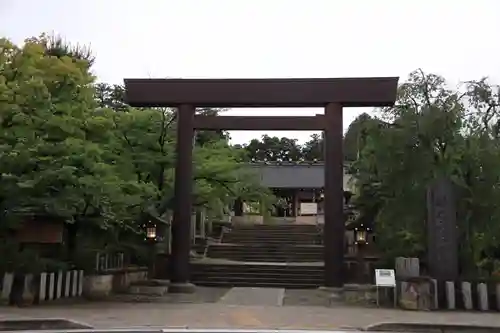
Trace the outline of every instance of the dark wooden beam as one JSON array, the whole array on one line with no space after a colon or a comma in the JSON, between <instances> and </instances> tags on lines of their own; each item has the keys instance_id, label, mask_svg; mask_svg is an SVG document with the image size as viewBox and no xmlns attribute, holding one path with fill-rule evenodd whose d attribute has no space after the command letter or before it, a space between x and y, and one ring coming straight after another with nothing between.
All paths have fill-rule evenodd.
<instances>
[{"instance_id":1,"label":"dark wooden beam","mask_svg":"<svg viewBox=\"0 0 500 333\"><path fill-rule=\"evenodd\" d=\"M217 130L221 129L228 130L295 130L304 130L308 131L315 130L323 130L325 126L323 115L309 116L265 116L261 117L253 116L209 116L197 115L194 119L194 128L201 130Z\"/></svg>"},{"instance_id":2,"label":"dark wooden beam","mask_svg":"<svg viewBox=\"0 0 500 333\"><path fill-rule=\"evenodd\" d=\"M325 117L327 126L325 131L324 144L325 167L324 168L324 228L323 232L325 275L325 287L342 288L345 281L344 262L345 227L343 189L343 157L342 148L343 128L342 105L333 103L325 106Z\"/></svg>"},{"instance_id":3,"label":"dark wooden beam","mask_svg":"<svg viewBox=\"0 0 500 333\"><path fill-rule=\"evenodd\" d=\"M125 79L126 102L132 106L143 107L176 107L183 104L190 104L199 107L323 107L330 103L337 103L345 107L369 107L392 106L395 102L398 81L398 77L379 77L375 78L332 78L310 79Z\"/></svg>"},{"instance_id":4,"label":"dark wooden beam","mask_svg":"<svg viewBox=\"0 0 500 333\"><path fill-rule=\"evenodd\" d=\"M192 150L194 130L193 129L193 123L195 111L195 107L191 105L181 105L178 110L178 125L177 134L175 180L174 185L174 212L171 227L171 233L172 237L170 263L170 281L169 292L187 292L192 289L189 283L190 275L190 257L191 239L192 195L193 173Z\"/></svg>"}]
</instances>

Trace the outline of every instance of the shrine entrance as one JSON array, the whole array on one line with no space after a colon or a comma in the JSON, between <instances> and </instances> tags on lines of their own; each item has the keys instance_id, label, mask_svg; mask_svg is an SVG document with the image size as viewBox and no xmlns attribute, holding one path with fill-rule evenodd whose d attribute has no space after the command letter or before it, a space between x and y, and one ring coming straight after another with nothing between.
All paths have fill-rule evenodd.
<instances>
[{"instance_id":1,"label":"shrine entrance","mask_svg":"<svg viewBox=\"0 0 500 333\"><path fill-rule=\"evenodd\" d=\"M170 267L171 283L179 290L190 282L190 250L193 170L192 165L192 147L194 130L258 130L262 131L287 130L324 131L325 146L324 189L324 229L323 233L325 274L323 283L327 287L342 287L344 283L344 248L345 226L343 207L343 155L342 151L343 133L343 107L376 107L391 106L395 103L398 77L377 78L290 79L125 79L126 100L129 105L139 107L177 107L177 155L175 177L175 202L172 226L172 248ZM313 116L267 116L263 117L235 116L211 116L195 115L195 107L324 107L324 114Z\"/></svg>"}]
</instances>

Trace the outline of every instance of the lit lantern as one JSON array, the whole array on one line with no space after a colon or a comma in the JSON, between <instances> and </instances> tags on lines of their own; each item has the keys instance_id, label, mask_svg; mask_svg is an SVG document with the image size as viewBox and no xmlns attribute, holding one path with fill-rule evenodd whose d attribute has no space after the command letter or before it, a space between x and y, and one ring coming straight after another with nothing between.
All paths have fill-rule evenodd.
<instances>
[{"instance_id":1,"label":"lit lantern","mask_svg":"<svg viewBox=\"0 0 500 333\"><path fill-rule=\"evenodd\" d=\"M361 224L360 227L356 227L354 230L355 242L355 244L359 245L363 245L368 244L367 239L367 235L370 230L370 228L365 228L363 224Z\"/></svg>"},{"instance_id":2,"label":"lit lantern","mask_svg":"<svg viewBox=\"0 0 500 333\"><path fill-rule=\"evenodd\" d=\"M146 237L149 239L155 239L156 237L156 226L151 226L147 228Z\"/></svg>"},{"instance_id":3,"label":"lit lantern","mask_svg":"<svg viewBox=\"0 0 500 333\"><path fill-rule=\"evenodd\" d=\"M155 224L150 221L145 225L143 227L145 228L146 234L146 240L151 241L155 241L157 238L157 229L156 224Z\"/></svg>"}]
</instances>

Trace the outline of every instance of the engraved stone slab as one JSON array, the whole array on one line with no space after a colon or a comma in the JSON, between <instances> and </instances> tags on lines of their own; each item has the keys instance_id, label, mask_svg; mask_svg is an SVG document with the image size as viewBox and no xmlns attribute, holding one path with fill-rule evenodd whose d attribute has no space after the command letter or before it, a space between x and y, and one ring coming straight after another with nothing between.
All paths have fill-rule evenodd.
<instances>
[{"instance_id":1,"label":"engraved stone slab","mask_svg":"<svg viewBox=\"0 0 500 333\"><path fill-rule=\"evenodd\" d=\"M435 309L435 299L436 291L434 288L434 280L427 277L414 277L401 282L401 288L399 292L399 304L402 308L412 310L431 310Z\"/></svg>"},{"instance_id":2,"label":"engraved stone slab","mask_svg":"<svg viewBox=\"0 0 500 333\"><path fill-rule=\"evenodd\" d=\"M445 178L440 178L433 183L429 188L427 194L427 208L428 214L427 223L428 245L428 261L429 275L439 280L455 280L458 276L458 248L455 200L453 190L453 185L449 179Z\"/></svg>"},{"instance_id":3,"label":"engraved stone slab","mask_svg":"<svg viewBox=\"0 0 500 333\"><path fill-rule=\"evenodd\" d=\"M418 258L397 257L395 261L395 269L396 277L416 277L420 275L420 271L419 268L420 264Z\"/></svg>"}]
</instances>

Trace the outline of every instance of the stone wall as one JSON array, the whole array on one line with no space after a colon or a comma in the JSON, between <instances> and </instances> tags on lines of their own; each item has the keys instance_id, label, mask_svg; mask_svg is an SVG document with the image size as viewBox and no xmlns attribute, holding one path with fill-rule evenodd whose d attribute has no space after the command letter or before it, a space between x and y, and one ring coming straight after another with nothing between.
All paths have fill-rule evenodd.
<instances>
[{"instance_id":1,"label":"stone wall","mask_svg":"<svg viewBox=\"0 0 500 333\"><path fill-rule=\"evenodd\" d=\"M102 274L85 276L83 282L83 296L86 298L96 300L105 298L113 293L118 293L127 291L131 283L147 279L147 267L135 267L110 272Z\"/></svg>"}]
</instances>

